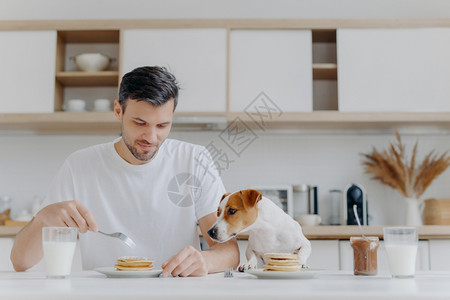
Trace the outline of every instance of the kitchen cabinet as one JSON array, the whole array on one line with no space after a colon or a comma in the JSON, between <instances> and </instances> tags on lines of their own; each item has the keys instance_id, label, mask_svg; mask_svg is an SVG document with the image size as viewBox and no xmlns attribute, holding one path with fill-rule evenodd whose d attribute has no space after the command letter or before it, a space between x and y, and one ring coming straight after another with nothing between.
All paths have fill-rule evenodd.
<instances>
[{"instance_id":1,"label":"kitchen cabinet","mask_svg":"<svg viewBox=\"0 0 450 300\"><path fill-rule=\"evenodd\" d=\"M220 28L210 28L180 29L175 29L126 29L123 33L122 66L123 74L137 67L145 65L156 65L165 67L174 74L181 88L179 92L179 102L177 112L226 112L226 76L227 72L226 51L227 30Z\"/></svg>"},{"instance_id":2,"label":"kitchen cabinet","mask_svg":"<svg viewBox=\"0 0 450 300\"><path fill-rule=\"evenodd\" d=\"M450 86L447 79L450 75L450 28L404 28L398 29L385 28L381 29L337 29L338 77L338 92L339 110L347 112L353 111L432 111L437 112L450 111L450 102L447 98L450 94Z\"/></svg>"},{"instance_id":3,"label":"kitchen cabinet","mask_svg":"<svg viewBox=\"0 0 450 300\"><path fill-rule=\"evenodd\" d=\"M310 30L231 30L230 35L230 112L256 112L261 111L266 112L265 106L275 114L285 112L291 112L312 111L312 36Z\"/></svg>"},{"instance_id":4,"label":"kitchen cabinet","mask_svg":"<svg viewBox=\"0 0 450 300\"><path fill-rule=\"evenodd\" d=\"M54 83L55 89L55 111L62 111L67 100L74 99L84 99L87 103L87 109L91 110L94 99L103 98L114 100L117 96L117 88L119 81L118 60L119 56L120 34L119 30L106 30L58 30L57 34L56 57L56 74ZM110 64L106 70L95 72L84 72L78 70L72 58L81 53L103 53L111 58Z\"/></svg>"},{"instance_id":5,"label":"kitchen cabinet","mask_svg":"<svg viewBox=\"0 0 450 300\"><path fill-rule=\"evenodd\" d=\"M416 260L416 271L426 271L430 270L430 259L429 242L431 241L425 240L420 240L418 244L418 248ZM348 271L353 270L353 250L348 240L342 240L339 242L340 262L340 270L346 270ZM380 247L379 245L377 256L378 272L388 271L389 267L387 255L386 250L384 246L384 241L380 241Z\"/></svg>"},{"instance_id":6,"label":"kitchen cabinet","mask_svg":"<svg viewBox=\"0 0 450 300\"><path fill-rule=\"evenodd\" d=\"M0 260L0 271L8 271L13 270L13 267L10 258L10 253L14 242L14 238L10 237L2 237L4 238L0 238L0 250L1 248L0 255L1 253Z\"/></svg>"},{"instance_id":7,"label":"kitchen cabinet","mask_svg":"<svg viewBox=\"0 0 450 300\"><path fill-rule=\"evenodd\" d=\"M448 259L449 255L450 244L450 240L446 239L440 240L429 240L430 264L430 269L434 271L446 271L450 270L450 260Z\"/></svg>"},{"instance_id":8,"label":"kitchen cabinet","mask_svg":"<svg viewBox=\"0 0 450 300\"><path fill-rule=\"evenodd\" d=\"M313 269L340 270L339 244L339 240L310 240L312 248L312 252L308 260L307 264Z\"/></svg>"},{"instance_id":9,"label":"kitchen cabinet","mask_svg":"<svg viewBox=\"0 0 450 300\"><path fill-rule=\"evenodd\" d=\"M6 31L0 31L0 85L2 92L0 103L0 113L50 113L54 111L54 86L56 51L56 30L42 30L30 31L8 30Z\"/></svg>"},{"instance_id":10,"label":"kitchen cabinet","mask_svg":"<svg viewBox=\"0 0 450 300\"><path fill-rule=\"evenodd\" d=\"M131 68L143 64L163 64L177 75L182 87L176 116L190 118L200 116L222 116L231 124L237 117L249 127L260 128L255 123L255 117L244 111L253 100L269 99L278 105L283 114L267 114L267 107L258 117L264 118L264 129L325 130L391 130L398 127L423 127L450 130L450 114L448 101L442 98L450 92L444 81L449 76L448 32L450 28L450 20L436 19L337 20L329 19L217 19L117 20L0 21L0 45L10 45L0 49L3 58L0 82L8 86L2 99L18 99L13 90L21 90L21 97L16 101L2 100L0 111L0 130L21 130L50 133L80 133L85 134L118 133L118 125L112 113L89 112L73 114L62 111L64 101L71 98L111 98L116 95L120 76ZM78 51L105 51L118 59L109 70L90 74L76 71L70 57ZM421 45L402 52L408 42ZM362 63L358 65L348 63L350 57ZM27 72L19 73L18 65L26 66ZM408 98L408 105L394 106ZM386 39L379 32L391 32ZM24 81L28 82L27 89L22 89ZM391 88L393 93L380 94ZM13 78L22 78L21 84ZM31 44L34 51L27 51ZM203 128L219 128L212 125Z\"/></svg>"}]
</instances>

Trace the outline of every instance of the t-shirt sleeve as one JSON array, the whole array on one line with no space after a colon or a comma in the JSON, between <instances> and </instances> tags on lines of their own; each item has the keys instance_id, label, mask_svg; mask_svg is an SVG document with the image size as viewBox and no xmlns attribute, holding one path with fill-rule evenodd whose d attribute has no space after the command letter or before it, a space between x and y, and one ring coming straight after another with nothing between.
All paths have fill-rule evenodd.
<instances>
[{"instance_id":1,"label":"t-shirt sleeve","mask_svg":"<svg viewBox=\"0 0 450 300\"><path fill-rule=\"evenodd\" d=\"M41 209L48 205L58 202L72 200L76 199L75 198L73 184L73 178L69 162L66 160L63 164L50 184L45 197L40 207Z\"/></svg>"},{"instance_id":2,"label":"t-shirt sleeve","mask_svg":"<svg viewBox=\"0 0 450 300\"><path fill-rule=\"evenodd\" d=\"M197 196L195 198L195 211L197 220L211 213L216 212L221 198L226 191L218 170L208 150L204 147L198 147L198 150L194 158L196 171L195 176L200 181L200 187L197 192Z\"/></svg>"}]
</instances>

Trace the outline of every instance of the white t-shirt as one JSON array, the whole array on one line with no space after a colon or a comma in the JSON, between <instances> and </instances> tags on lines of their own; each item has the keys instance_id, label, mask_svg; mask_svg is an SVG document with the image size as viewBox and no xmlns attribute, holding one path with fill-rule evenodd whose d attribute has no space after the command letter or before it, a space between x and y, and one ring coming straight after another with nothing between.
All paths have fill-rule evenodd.
<instances>
[{"instance_id":1,"label":"white t-shirt","mask_svg":"<svg viewBox=\"0 0 450 300\"><path fill-rule=\"evenodd\" d=\"M154 259L156 268L187 245L200 249L197 227L197 220L216 211L225 189L210 155L205 147L167 138L151 162L141 165L132 165L121 158L115 150L114 145L120 138L112 142L93 146L75 152L67 158L50 187L43 205L69 200L78 200L90 210L96 220L100 230L107 233L122 232L131 238L136 244L136 248L131 249L118 239L107 237L98 233L88 232L80 235L80 245L84 270L102 266L114 266L116 259L121 256L144 256Z\"/></svg>"}]
</instances>

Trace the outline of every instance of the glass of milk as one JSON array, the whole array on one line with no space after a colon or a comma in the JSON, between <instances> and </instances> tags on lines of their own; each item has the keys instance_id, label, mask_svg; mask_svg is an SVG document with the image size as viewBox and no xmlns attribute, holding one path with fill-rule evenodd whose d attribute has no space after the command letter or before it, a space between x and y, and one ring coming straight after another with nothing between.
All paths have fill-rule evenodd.
<instances>
[{"instance_id":1,"label":"glass of milk","mask_svg":"<svg viewBox=\"0 0 450 300\"><path fill-rule=\"evenodd\" d=\"M390 272L394 278L409 278L414 277L415 271L417 250L418 248L418 238L417 229L414 227L386 227L384 230L384 243L388 258Z\"/></svg>"},{"instance_id":2,"label":"glass of milk","mask_svg":"<svg viewBox=\"0 0 450 300\"><path fill-rule=\"evenodd\" d=\"M78 230L77 228L67 227L44 227L42 230L42 237L44 257L46 270L47 278L67 278L70 274L77 240Z\"/></svg>"}]
</instances>

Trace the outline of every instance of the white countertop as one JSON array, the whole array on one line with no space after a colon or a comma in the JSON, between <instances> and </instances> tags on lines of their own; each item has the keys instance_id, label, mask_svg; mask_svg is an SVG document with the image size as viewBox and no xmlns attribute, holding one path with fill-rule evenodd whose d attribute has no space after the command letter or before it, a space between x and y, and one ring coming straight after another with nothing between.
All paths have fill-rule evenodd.
<instances>
[{"instance_id":1,"label":"white countertop","mask_svg":"<svg viewBox=\"0 0 450 300\"><path fill-rule=\"evenodd\" d=\"M92 271L87 271L73 274L69 279L46 279L44 273L30 272L17 273L13 272L0 272L0 299L23 299L44 300L61 299L67 300L74 299L162 299L166 300L175 299L215 300L226 299L256 299L260 300L269 299L320 299L335 300L362 299L366 300L375 299L450 299L450 272L422 272L410 279L392 279L387 273L374 276L355 276L348 272L324 272L311 279L271 280L258 279L252 275L239 273L233 278L223 278L223 273L213 274L205 277L195 278L107 278L102 274Z\"/></svg>"}]
</instances>

